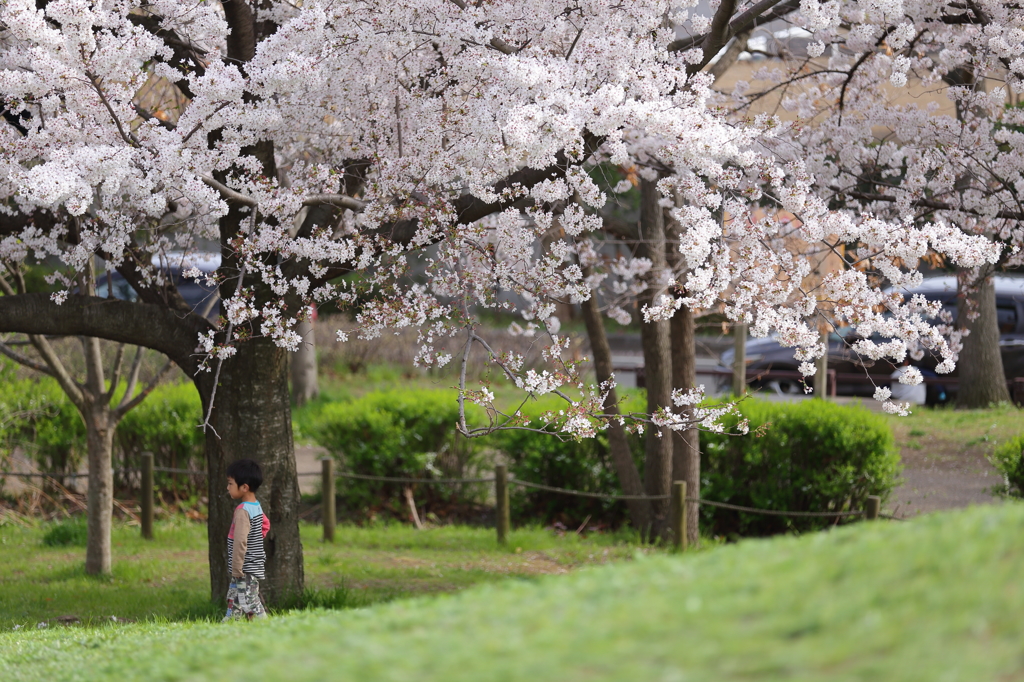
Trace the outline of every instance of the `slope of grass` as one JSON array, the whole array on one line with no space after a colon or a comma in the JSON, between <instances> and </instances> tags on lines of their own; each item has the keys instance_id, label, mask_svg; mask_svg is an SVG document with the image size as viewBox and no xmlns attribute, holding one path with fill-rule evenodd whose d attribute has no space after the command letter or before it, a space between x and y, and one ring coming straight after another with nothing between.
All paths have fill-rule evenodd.
<instances>
[{"instance_id":1,"label":"slope of grass","mask_svg":"<svg viewBox=\"0 0 1024 682\"><path fill-rule=\"evenodd\" d=\"M43 542L55 525L42 523L32 529L0 524L0 631L16 626L31 627L63 617L73 617L88 625L109 622L111 617L134 620L161 618L175 620L211 617L219 612L209 602L206 526L180 518L157 522L154 541L142 541L137 527L117 525L113 533L114 574L104 578L84 574L84 547L72 545L52 547ZM302 525L306 583L311 590L327 592L345 586L351 603L366 604L419 595L455 591L484 581L566 572L577 566L631 557L636 547L629 535L557 536L543 529L519 529L513 532L509 549L497 547L493 529L440 526L423 532L404 525L383 525L368 527L339 526L334 544L323 544L320 526Z\"/></svg>"},{"instance_id":2,"label":"slope of grass","mask_svg":"<svg viewBox=\"0 0 1024 682\"><path fill-rule=\"evenodd\" d=\"M85 630L0 633L0 680L221 680L251 672L266 680L440 681L595 680L719 681L738 680L921 680L968 681L1018 679L1024 674L1024 586L1024 505L1010 504L929 516L902 523L865 523L807 536L748 541L699 554L654 557L531 582L511 581L480 586L457 595L411 600L345 612L304 612L255 623L224 626L204 623L146 624Z\"/></svg>"}]
</instances>

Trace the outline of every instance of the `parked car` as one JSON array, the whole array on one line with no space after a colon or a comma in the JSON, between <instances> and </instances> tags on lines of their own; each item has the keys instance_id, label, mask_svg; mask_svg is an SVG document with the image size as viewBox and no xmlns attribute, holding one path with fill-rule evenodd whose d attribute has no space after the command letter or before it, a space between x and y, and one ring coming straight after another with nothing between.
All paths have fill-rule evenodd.
<instances>
[{"instance_id":1,"label":"parked car","mask_svg":"<svg viewBox=\"0 0 1024 682\"><path fill-rule=\"evenodd\" d=\"M205 274L212 274L219 268L221 260L220 254L212 253L202 253L186 255L180 252L170 252L152 258L152 265L157 268L172 282L191 309L212 319L220 315L220 299L216 287L207 285L204 281L183 278L181 273L195 266ZM114 297L119 299L133 301L138 298L138 294L124 278L116 271L112 271L107 275L100 275L97 280L97 296L107 297L108 285L112 288Z\"/></svg>"},{"instance_id":2,"label":"parked car","mask_svg":"<svg viewBox=\"0 0 1024 682\"><path fill-rule=\"evenodd\" d=\"M1007 380L1024 376L1024 277L995 276L997 316L1000 333L1000 348ZM889 361L875 362L858 356L850 347L857 338L855 328L846 328L829 335L828 366L839 375L836 387L837 395L867 397L874 393L874 385L870 382L848 378L841 375L871 376L876 385L888 385L895 366ZM752 390L765 390L781 394L803 393L803 386L798 378L777 378L764 373L774 370L796 371L799 365L794 356L794 349L781 346L774 336L763 338L748 338L746 346L747 376ZM954 275L927 278L919 287L906 291L906 295L920 294L929 300L938 301L955 317L957 310L957 283ZM955 397L955 387L929 383L927 402L934 405ZM912 362L927 376L935 376L936 359L927 355L921 360ZM728 349L720 357L719 371L731 371L735 350ZM722 375L719 379L719 389L727 390L730 379Z\"/></svg>"}]
</instances>

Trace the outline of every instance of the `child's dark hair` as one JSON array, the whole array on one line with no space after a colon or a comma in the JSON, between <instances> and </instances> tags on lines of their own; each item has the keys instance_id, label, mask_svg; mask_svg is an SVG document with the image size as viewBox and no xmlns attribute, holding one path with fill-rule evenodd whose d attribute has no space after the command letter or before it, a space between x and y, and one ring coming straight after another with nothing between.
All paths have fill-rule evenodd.
<instances>
[{"instance_id":1,"label":"child's dark hair","mask_svg":"<svg viewBox=\"0 0 1024 682\"><path fill-rule=\"evenodd\" d=\"M263 479L262 473L258 464L254 461L250 459L240 459L231 463L227 468L226 475L234 480L237 486L248 485L250 492L256 492L262 483Z\"/></svg>"}]
</instances>

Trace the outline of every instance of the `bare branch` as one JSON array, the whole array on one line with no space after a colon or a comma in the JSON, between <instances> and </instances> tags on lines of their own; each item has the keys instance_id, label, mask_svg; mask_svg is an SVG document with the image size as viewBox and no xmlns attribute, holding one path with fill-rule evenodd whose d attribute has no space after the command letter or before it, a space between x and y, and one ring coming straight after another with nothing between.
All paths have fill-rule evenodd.
<instances>
[{"instance_id":1,"label":"bare branch","mask_svg":"<svg viewBox=\"0 0 1024 682\"><path fill-rule=\"evenodd\" d=\"M165 364L147 384L145 388L137 395L127 402L122 401L120 405L112 412L114 418L118 421L128 412L142 402L172 369L174 363L169 359Z\"/></svg>"},{"instance_id":2,"label":"bare branch","mask_svg":"<svg viewBox=\"0 0 1024 682\"><path fill-rule=\"evenodd\" d=\"M102 397L102 400L109 402L112 398L120 381L124 358L125 344L118 344L114 361L111 370L110 387L106 394Z\"/></svg>"},{"instance_id":3,"label":"bare branch","mask_svg":"<svg viewBox=\"0 0 1024 682\"><path fill-rule=\"evenodd\" d=\"M3 342L0 342L0 352L12 360L24 366L49 376L54 377L54 373L43 363L38 362L29 357L15 350Z\"/></svg>"},{"instance_id":4,"label":"bare branch","mask_svg":"<svg viewBox=\"0 0 1024 682\"><path fill-rule=\"evenodd\" d=\"M139 372L141 367L143 355L143 347L138 345L136 354L129 372L127 385L125 393L121 401L121 407L128 402L131 398L135 390L137 384Z\"/></svg>"},{"instance_id":5,"label":"bare branch","mask_svg":"<svg viewBox=\"0 0 1024 682\"><path fill-rule=\"evenodd\" d=\"M54 377L73 404L84 410L85 406L85 397L81 385L73 379L56 353L44 336L34 334L29 337L37 351L46 363Z\"/></svg>"}]
</instances>

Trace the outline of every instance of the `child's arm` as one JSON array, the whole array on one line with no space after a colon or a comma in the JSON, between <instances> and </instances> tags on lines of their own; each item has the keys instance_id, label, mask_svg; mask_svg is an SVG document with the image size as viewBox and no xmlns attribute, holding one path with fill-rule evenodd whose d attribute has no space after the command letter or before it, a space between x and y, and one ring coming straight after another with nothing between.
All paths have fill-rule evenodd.
<instances>
[{"instance_id":1,"label":"child's arm","mask_svg":"<svg viewBox=\"0 0 1024 682\"><path fill-rule=\"evenodd\" d=\"M235 510L233 520L234 532L233 555L231 559L231 576L234 578L244 578L243 567L247 549L250 524L250 518L243 505L239 505Z\"/></svg>"}]
</instances>

